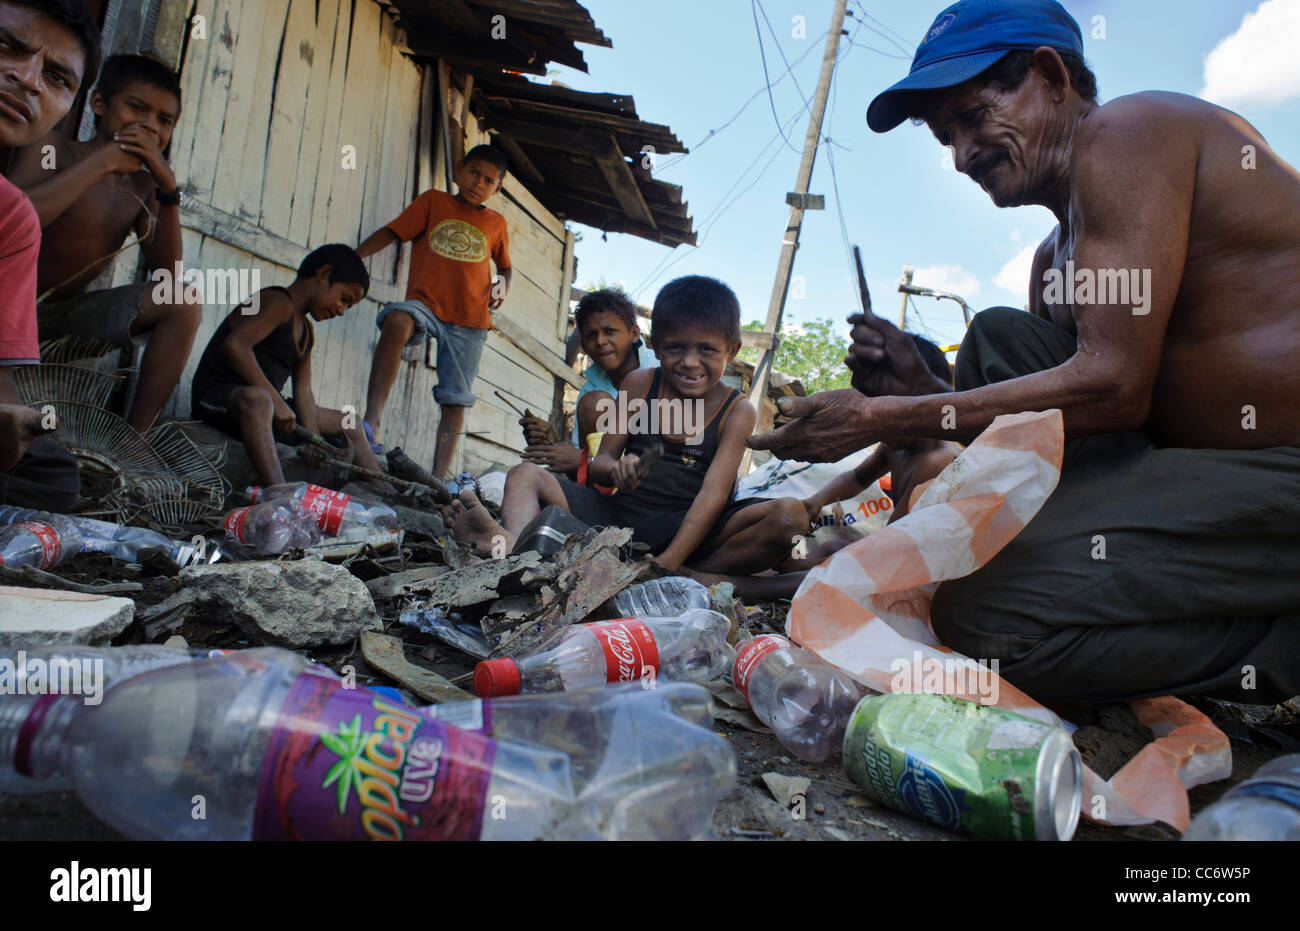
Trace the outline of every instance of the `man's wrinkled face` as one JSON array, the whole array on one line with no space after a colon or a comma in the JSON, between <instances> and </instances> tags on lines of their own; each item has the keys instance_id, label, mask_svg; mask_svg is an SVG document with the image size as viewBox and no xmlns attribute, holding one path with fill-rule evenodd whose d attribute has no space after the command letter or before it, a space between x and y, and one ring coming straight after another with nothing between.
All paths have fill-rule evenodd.
<instances>
[{"instance_id":1,"label":"man's wrinkled face","mask_svg":"<svg viewBox=\"0 0 1300 931\"><path fill-rule=\"evenodd\" d=\"M0 1L0 147L16 148L32 144L46 135L71 108L81 83L85 60L85 52L77 35L35 9Z\"/></svg>"},{"instance_id":2,"label":"man's wrinkled face","mask_svg":"<svg viewBox=\"0 0 1300 931\"><path fill-rule=\"evenodd\" d=\"M1009 207L1029 203L1032 194L1048 177L1048 148L1046 140L1053 125L1050 95L1032 69L1018 87L1007 91L992 84L980 86L972 82L961 85L935 101L926 112L926 123L940 144L952 148L955 167L982 187L998 207Z\"/></svg>"}]
</instances>

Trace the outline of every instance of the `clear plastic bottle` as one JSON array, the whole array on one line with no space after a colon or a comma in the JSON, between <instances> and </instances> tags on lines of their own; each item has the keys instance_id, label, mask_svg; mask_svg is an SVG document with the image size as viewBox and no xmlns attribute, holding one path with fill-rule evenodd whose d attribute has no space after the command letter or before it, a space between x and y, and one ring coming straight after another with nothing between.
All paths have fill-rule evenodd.
<instances>
[{"instance_id":1,"label":"clear plastic bottle","mask_svg":"<svg viewBox=\"0 0 1300 931\"><path fill-rule=\"evenodd\" d=\"M1251 778L1231 788L1216 802L1196 815L1181 839L1187 841L1300 841L1300 754L1292 754L1272 760L1260 767Z\"/></svg>"},{"instance_id":2,"label":"clear plastic bottle","mask_svg":"<svg viewBox=\"0 0 1300 931\"><path fill-rule=\"evenodd\" d=\"M175 541L161 533L144 528L125 525L78 516L70 516L70 520L77 524L83 536L82 552L104 552L126 562L137 562L142 551L153 549L160 551L177 566L186 566L192 561L198 549L192 544Z\"/></svg>"},{"instance_id":3,"label":"clear plastic bottle","mask_svg":"<svg viewBox=\"0 0 1300 931\"><path fill-rule=\"evenodd\" d=\"M67 773L86 807L118 830L137 839L507 839L633 837L635 831L679 822L680 813L664 814L655 822L636 821L636 816L653 816L638 804L637 784L606 779L601 764L578 798L567 753L463 730L312 668L294 653L267 647L137 675L111 690L98 708L60 708L58 725L43 729L26 750L34 776ZM618 756L616 772L625 774L629 759L638 758L642 770L677 775L676 799L701 798L700 780L707 775L713 788L734 779L734 757L722 739L673 714L646 715L624 706L615 712L606 757ZM647 800L663 787L649 784L639 794ZM683 787L680 774L693 766L693 781Z\"/></svg>"},{"instance_id":4,"label":"clear plastic bottle","mask_svg":"<svg viewBox=\"0 0 1300 931\"><path fill-rule=\"evenodd\" d=\"M13 688L0 696L0 795L56 791L68 788L65 779L36 780L19 771L27 769L23 761L15 759L16 739L26 726L36 740L53 725L61 714L70 713L78 704L95 708L102 700L105 692L132 677L153 670L209 657L225 651L185 650L158 645L135 645L120 647L95 647L76 645L59 645L0 651L0 666L12 674ZM51 707L56 701L66 706L66 710L50 716Z\"/></svg>"},{"instance_id":5,"label":"clear plastic bottle","mask_svg":"<svg viewBox=\"0 0 1300 931\"><path fill-rule=\"evenodd\" d=\"M768 634L751 639L739 645L733 670L733 682L761 721L771 728L784 746L802 760L821 763L839 750L847 723L864 692L851 677L780 635Z\"/></svg>"},{"instance_id":6,"label":"clear plastic bottle","mask_svg":"<svg viewBox=\"0 0 1300 931\"><path fill-rule=\"evenodd\" d=\"M706 682L724 673L734 660L734 652L726 641L730 625L725 615L695 607L676 617L629 618L570 626L556 632L539 646L538 652L521 659L502 658L483 661L476 668L473 681L476 693L482 697L538 692L563 691L597 686L610 682L643 681L661 677L670 680Z\"/></svg>"},{"instance_id":7,"label":"clear plastic bottle","mask_svg":"<svg viewBox=\"0 0 1300 931\"><path fill-rule=\"evenodd\" d=\"M697 581L684 577L665 577L630 586L614 596L615 609L627 617L668 617L678 615L692 608L710 608L711 602L708 589Z\"/></svg>"},{"instance_id":8,"label":"clear plastic bottle","mask_svg":"<svg viewBox=\"0 0 1300 931\"><path fill-rule=\"evenodd\" d=\"M305 547L320 542L321 536L312 519L302 513L292 501L276 501L235 509L224 517L221 526L239 542L251 546L266 555L279 554L292 547Z\"/></svg>"},{"instance_id":9,"label":"clear plastic bottle","mask_svg":"<svg viewBox=\"0 0 1300 931\"><path fill-rule=\"evenodd\" d=\"M373 531L392 531L397 529L397 516L395 510L382 503L347 494L304 482L278 484L266 487L251 486L245 489L245 494L255 503L291 500L297 502L301 510L315 518L317 529L328 536L347 538L364 536Z\"/></svg>"},{"instance_id":10,"label":"clear plastic bottle","mask_svg":"<svg viewBox=\"0 0 1300 931\"><path fill-rule=\"evenodd\" d=\"M43 570L66 564L80 552L82 547L82 536L77 526L63 515L41 513L0 528L0 564L13 569L27 564Z\"/></svg>"}]
</instances>

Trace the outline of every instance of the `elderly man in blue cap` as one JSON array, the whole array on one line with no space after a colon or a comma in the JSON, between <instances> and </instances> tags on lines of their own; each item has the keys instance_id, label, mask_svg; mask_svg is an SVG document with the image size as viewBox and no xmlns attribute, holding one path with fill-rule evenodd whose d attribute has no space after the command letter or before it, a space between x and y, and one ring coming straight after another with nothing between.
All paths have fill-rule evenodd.
<instances>
[{"instance_id":1,"label":"elderly man in blue cap","mask_svg":"<svg viewBox=\"0 0 1300 931\"><path fill-rule=\"evenodd\" d=\"M1300 182L1300 177L1242 117L1194 97L1147 91L1100 104L1075 20L1054 0L962 0L939 13L918 48L909 74L870 103L868 123L882 133L909 119L924 124L998 207L1039 204L1053 211L1059 224L1037 249L1030 283L1029 312L995 307L976 315L957 356L955 392L932 377L905 336L883 319L855 314L849 359L854 388L788 401L793 422L749 441L788 459L835 460L882 437L900 435L970 441L1001 414L1060 408L1068 440L1059 487L1024 531L980 571L939 587L932 606L933 627L943 642L972 657L998 660L1007 679L1041 700L1101 702L1172 693L1203 693L1261 704L1300 693L1300 349Z\"/></svg>"}]
</instances>

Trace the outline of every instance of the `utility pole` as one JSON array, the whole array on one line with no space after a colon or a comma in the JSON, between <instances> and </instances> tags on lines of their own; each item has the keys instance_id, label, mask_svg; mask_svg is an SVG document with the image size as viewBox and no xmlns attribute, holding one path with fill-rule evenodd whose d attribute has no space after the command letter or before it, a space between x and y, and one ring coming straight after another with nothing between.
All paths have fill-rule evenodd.
<instances>
[{"instance_id":1,"label":"utility pole","mask_svg":"<svg viewBox=\"0 0 1300 931\"><path fill-rule=\"evenodd\" d=\"M758 414L758 427L760 431L772 425L763 418L763 406L774 361L795 253L798 247L803 217L805 209L824 209L824 199L809 197L808 191L830 85L844 20L847 0L836 0L808 126L794 192L787 194L786 201L791 205L766 319L763 351L754 373L749 400ZM749 471L753 451L747 448L739 470L742 476Z\"/></svg>"}]
</instances>

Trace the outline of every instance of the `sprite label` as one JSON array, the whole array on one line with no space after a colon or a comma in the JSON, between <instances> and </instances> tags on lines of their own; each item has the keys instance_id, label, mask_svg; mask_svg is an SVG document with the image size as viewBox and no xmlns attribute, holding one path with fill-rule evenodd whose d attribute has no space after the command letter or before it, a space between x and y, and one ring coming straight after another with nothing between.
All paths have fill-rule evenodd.
<instances>
[{"instance_id":1,"label":"sprite label","mask_svg":"<svg viewBox=\"0 0 1300 931\"><path fill-rule=\"evenodd\" d=\"M843 756L847 773L875 802L913 815L940 826L986 839L1036 839L1035 799L1039 797L1039 758L1044 746L1060 729L1015 713L941 695L896 693L864 698L855 709L846 731Z\"/></svg>"}]
</instances>

